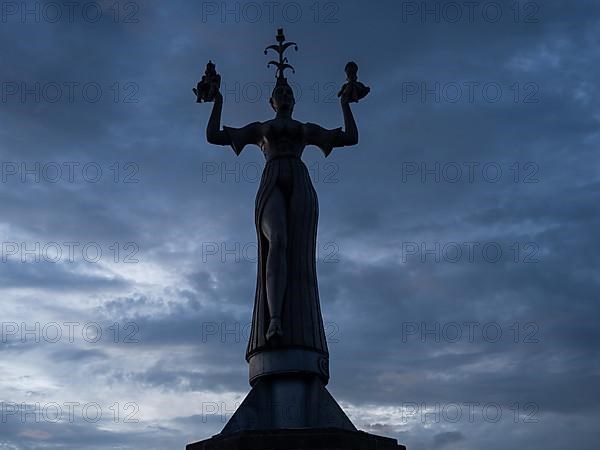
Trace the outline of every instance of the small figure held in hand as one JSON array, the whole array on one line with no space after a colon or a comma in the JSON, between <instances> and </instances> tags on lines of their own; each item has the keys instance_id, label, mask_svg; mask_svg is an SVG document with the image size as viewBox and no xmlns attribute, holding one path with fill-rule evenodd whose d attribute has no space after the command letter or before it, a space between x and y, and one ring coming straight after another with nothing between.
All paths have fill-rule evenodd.
<instances>
[{"instance_id":1,"label":"small figure held in hand","mask_svg":"<svg viewBox=\"0 0 600 450\"><path fill-rule=\"evenodd\" d=\"M197 98L197 103L208 102L214 102L216 96L220 88L221 80L221 76L217 73L215 64L209 60L204 74L200 82L198 82L197 87L192 89Z\"/></svg>"},{"instance_id":2,"label":"small figure held in hand","mask_svg":"<svg viewBox=\"0 0 600 450\"><path fill-rule=\"evenodd\" d=\"M358 71L358 66L355 62L351 61L345 66L345 70L347 77L347 82L342 87L337 96L350 103L356 103L361 99L367 96L370 92L370 88L366 86L361 82L358 81L357 73Z\"/></svg>"}]
</instances>

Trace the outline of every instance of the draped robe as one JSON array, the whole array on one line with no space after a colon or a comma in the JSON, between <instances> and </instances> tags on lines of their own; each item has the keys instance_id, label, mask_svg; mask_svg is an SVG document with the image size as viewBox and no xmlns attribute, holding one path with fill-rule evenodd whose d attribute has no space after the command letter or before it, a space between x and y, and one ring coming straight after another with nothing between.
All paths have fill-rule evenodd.
<instances>
[{"instance_id":1,"label":"draped robe","mask_svg":"<svg viewBox=\"0 0 600 450\"><path fill-rule=\"evenodd\" d=\"M315 124L291 121L289 129L276 129L268 123L255 122L242 128L224 127L234 150L238 156L246 144L255 144L261 147L267 160L255 201L255 221L258 244L258 259L257 278L251 331L246 353L247 362L257 353L294 348L319 353L327 364L328 352L320 305L316 268L316 245L319 208L317 196L306 167L300 158L305 145L317 145L328 157L342 129L327 130ZM269 243L261 229L262 216L266 203L277 184L280 170L288 170L292 175L292 184L290 192L285 198L287 219L287 276L281 316L283 335L267 341L265 336L269 326L270 318L266 286L266 263L269 250ZM277 147L277 140L280 136L302 144L294 146L295 151L290 152L289 146L283 149Z\"/></svg>"}]
</instances>

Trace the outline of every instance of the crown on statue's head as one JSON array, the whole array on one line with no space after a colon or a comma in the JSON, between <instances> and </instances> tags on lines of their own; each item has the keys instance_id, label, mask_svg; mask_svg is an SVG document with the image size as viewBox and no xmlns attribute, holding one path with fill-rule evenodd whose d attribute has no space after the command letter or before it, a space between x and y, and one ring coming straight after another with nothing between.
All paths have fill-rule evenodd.
<instances>
[{"instance_id":1,"label":"crown on statue's head","mask_svg":"<svg viewBox=\"0 0 600 450\"><path fill-rule=\"evenodd\" d=\"M277 86L289 85L288 84L284 74L285 70L290 69L294 74L296 70L288 63L288 59L284 56L285 52L289 47L294 46L295 50L299 50L297 44L293 42L285 42L286 39L284 33L283 28L278 28L276 38L278 44L269 45L264 51L265 55L267 55L269 49L276 51L279 57L277 61L272 59L267 65L268 67L272 66L276 66L277 70L276 72L277 82Z\"/></svg>"}]
</instances>

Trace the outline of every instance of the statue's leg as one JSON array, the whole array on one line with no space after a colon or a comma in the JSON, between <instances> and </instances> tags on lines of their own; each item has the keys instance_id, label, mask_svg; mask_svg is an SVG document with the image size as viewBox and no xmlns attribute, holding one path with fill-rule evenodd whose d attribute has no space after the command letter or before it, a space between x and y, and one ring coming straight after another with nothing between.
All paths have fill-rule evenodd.
<instances>
[{"instance_id":1,"label":"statue's leg","mask_svg":"<svg viewBox=\"0 0 600 450\"><path fill-rule=\"evenodd\" d=\"M261 220L262 232L269 243L266 264L266 293L270 316L270 322L266 337L268 341L275 335L283 335L281 324L281 315L286 286L287 274L287 230L286 205L284 196L279 188L275 187L271 192L265 204Z\"/></svg>"}]
</instances>

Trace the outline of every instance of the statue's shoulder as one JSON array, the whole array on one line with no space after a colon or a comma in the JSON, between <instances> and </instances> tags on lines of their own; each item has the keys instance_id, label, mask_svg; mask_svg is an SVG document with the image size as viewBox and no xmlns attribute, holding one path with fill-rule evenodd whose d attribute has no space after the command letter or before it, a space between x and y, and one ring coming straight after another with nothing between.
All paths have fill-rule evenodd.
<instances>
[{"instance_id":1,"label":"statue's shoulder","mask_svg":"<svg viewBox=\"0 0 600 450\"><path fill-rule=\"evenodd\" d=\"M317 136L319 136L330 131L319 125L315 123L309 122L307 122L302 124L305 131L308 135Z\"/></svg>"}]
</instances>

